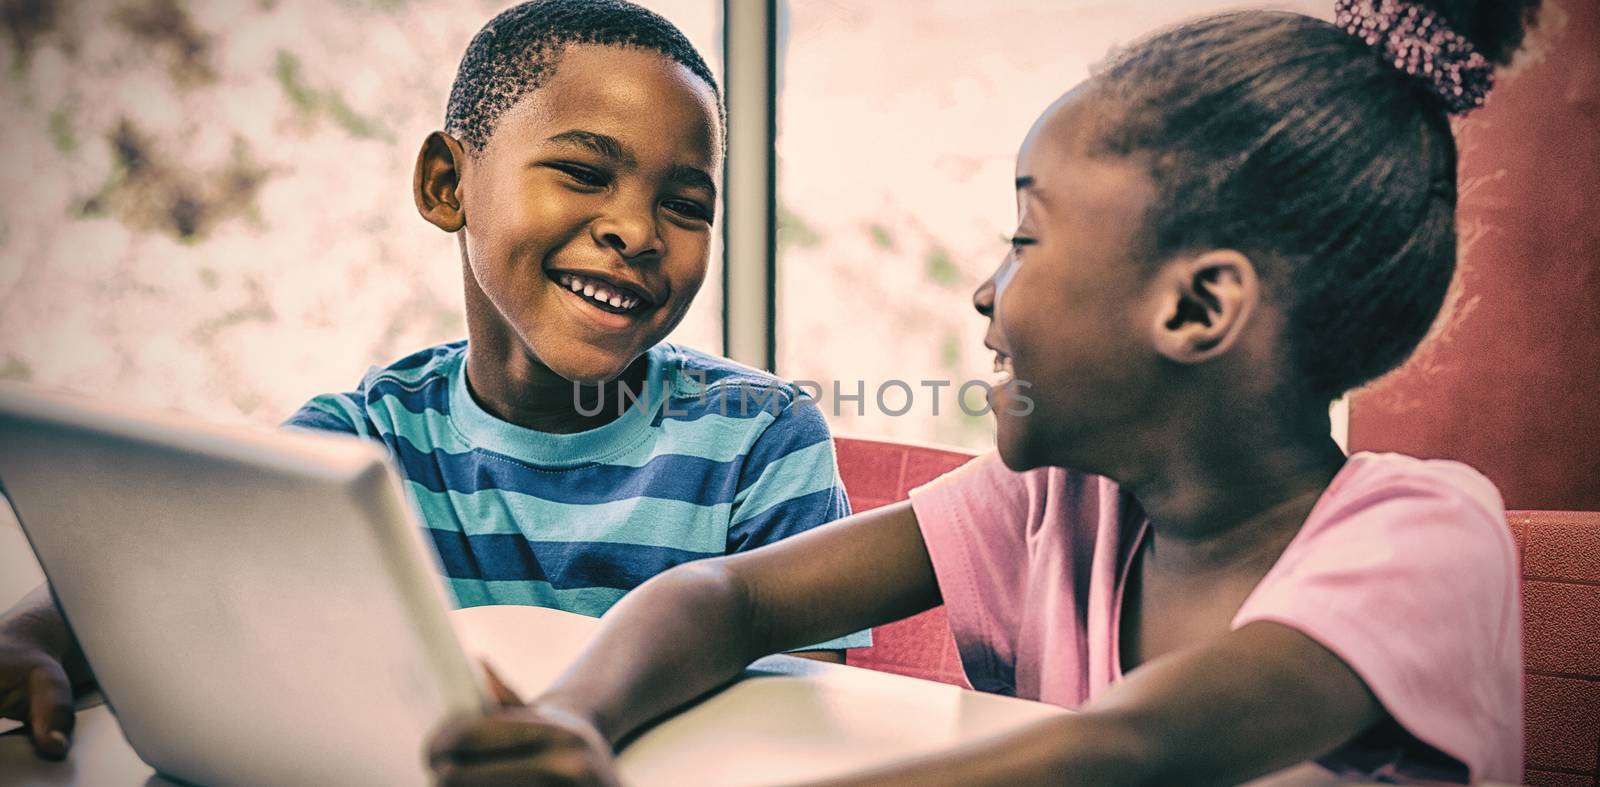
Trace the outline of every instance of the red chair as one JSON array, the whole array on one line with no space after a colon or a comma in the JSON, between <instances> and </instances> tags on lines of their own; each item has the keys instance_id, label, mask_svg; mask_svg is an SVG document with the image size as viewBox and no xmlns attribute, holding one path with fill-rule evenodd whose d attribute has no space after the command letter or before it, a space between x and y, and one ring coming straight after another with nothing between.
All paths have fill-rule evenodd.
<instances>
[{"instance_id":1,"label":"red chair","mask_svg":"<svg viewBox=\"0 0 1600 787\"><path fill-rule=\"evenodd\" d=\"M1600 785L1600 512L1514 511L1507 517L1519 547L1523 573L1522 586L1525 684L1525 779L1529 784L1553 786Z\"/></svg>"},{"instance_id":2,"label":"red chair","mask_svg":"<svg viewBox=\"0 0 1600 787\"><path fill-rule=\"evenodd\" d=\"M1600 787L1600 512L1513 511L1507 516L1522 560L1525 663L1525 780L1533 785ZM857 512L905 499L909 490L963 464L972 454L959 451L866 440L840 438L836 441L841 475ZM967 686L942 607L874 630L874 647L847 651L848 664L958 685Z\"/></svg>"},{"instance_id":3,"label":"red chair","mask_svg":"<svg viewBox=\"0 0 1600 787\"><path fill-rule=\"evenodd\" d=\"M906 499L910 490L962 465L974 455L961 451L859 439L837 438L836 446L840 471L854 511L859 512ZM846 661L851 665L968 687L944 613L941 607L873 630L873 647L847 650Z\"/></svg>"}]
</instances>

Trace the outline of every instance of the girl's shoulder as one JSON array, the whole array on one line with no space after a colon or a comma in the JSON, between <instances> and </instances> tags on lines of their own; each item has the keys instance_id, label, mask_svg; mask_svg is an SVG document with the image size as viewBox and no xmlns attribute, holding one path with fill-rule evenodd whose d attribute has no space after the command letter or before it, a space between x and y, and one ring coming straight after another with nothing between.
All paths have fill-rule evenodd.
<instances>
[{"instance_id":1,"label":"girl's shoulder","mask_svg":"<svg viewBox=\"0 0 1600 787\"><path fill-rule=\"evenodd\" d=\"M1391 581L1404 585L1448 575L1476 577L1478 590L1497 596L1516 590L1517 552L1500 494L1492 482L1468 465L1453 461L1415 458L1398 453L1354 453L1322 496L1268 578L1295 582L1310 578L1342 577L1376 590Z\"/></svg>"},{"instance_id":2,"label":"girl's shoulder","mask_svg":"<svg viewBox=\"0 0 1600 787\"><path fill-rule=\"evenodd\" d=\"M1468 464L1453 460L1420 458L1396 452L1363 452L1352 453L1336 481L1348 476L1355 482L1375 483L1405 481L1417 482L1435 490L1451 489L1494 507L1502 507L1499 493L1492 481Z\"/></svg>"},{"instance_id":3,"label":"girl's shoulder","mask_svg":"<svg viewBox=\"0 0 1600 787\"><path fill-rule=\"evenodd\" d=\"M1455 514L1445 518L1463 527L1506 531L1504 501L1492 481L1467 464L1450 460L1418 458L1398 453L1359 452L1352 455L1324 493L1312 515L1312 521L1320 517L1345 518L1358 514L1381 521L1401 522L1424 512L1432 514Z\"/></svg>"},{"instance_id":4,"label":"girl's shoulder","mask_svg":"<svg viewBox=\"0 0 1600 787\"><path fill-rule=\"evenodd\" d=\"M1516 769L1520 755L1521 656L1517 554L1498 491L1481 473L1460 462L1420 459L1399 454L1356 453L1334 479L1299 532L1235 616L1234 628L1262 620L1294 627L1334 653L1361 678L1389 715L1414 738L1468 766L1472 777L1503 778ZM1323 764L1353 767L1370 759L1375 752L1354 752L1354 743Z\"/></svg>"}]
</instances>

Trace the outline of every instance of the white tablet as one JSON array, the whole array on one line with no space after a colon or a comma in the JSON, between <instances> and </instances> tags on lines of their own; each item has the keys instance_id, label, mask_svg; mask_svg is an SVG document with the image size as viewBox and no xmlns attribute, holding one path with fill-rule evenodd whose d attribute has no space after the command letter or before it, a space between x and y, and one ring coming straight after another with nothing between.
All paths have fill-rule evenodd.
<instances>
[{"instance_id":1,"label":"white tablet","mask_svg":"<svg viewBox=\"0 0 1600 787\"><path fill-rule=\"evenodd\" d=\"M181 417L48 394L22 386L0 385L0 481L106 697L136 753L159 772L199 784L426 784L424 748L426 736L450 714L482 712L486 701L447 620L447 597L409 501L381 445L355 438L301 432L219 427Z\"/></svg>"}]
</instances>

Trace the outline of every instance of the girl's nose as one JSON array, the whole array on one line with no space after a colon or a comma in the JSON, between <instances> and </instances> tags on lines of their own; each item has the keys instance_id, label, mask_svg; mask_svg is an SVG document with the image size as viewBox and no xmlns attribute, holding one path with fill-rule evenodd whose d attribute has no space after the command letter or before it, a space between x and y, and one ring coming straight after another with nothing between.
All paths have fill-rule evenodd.
<instances>
[{"instance_id":1,"label":"girl's nose","mask_svg":"<svg viewBox=\"0 0 1600 787\"><path fill-rule=\"evenodd\" d=\"M986 317L993 317L996 288L995 280L998 270L978 286L973 295L973 306L980 314Z\"/></svg>"}]
</instances>

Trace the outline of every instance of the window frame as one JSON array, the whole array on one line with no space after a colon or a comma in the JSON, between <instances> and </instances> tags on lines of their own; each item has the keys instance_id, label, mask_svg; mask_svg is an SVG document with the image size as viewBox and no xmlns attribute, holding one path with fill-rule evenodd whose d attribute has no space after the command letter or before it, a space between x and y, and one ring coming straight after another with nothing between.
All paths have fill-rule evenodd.
<instances>
[{"instance_id":1,"label":"window frame","mask_svg":"<svg viewBox=\"0 0 1600 787\"><path fill-rule=\"evenodd\" d=\"M776 373L777 350L776 169L777 49L778 0L720 0L724 92L728 123L724 177L722 353L734 361Z\"/></svg>"}]
</instances>

